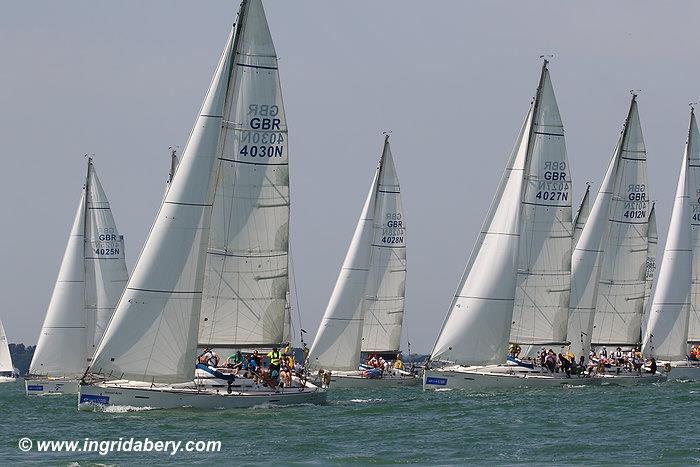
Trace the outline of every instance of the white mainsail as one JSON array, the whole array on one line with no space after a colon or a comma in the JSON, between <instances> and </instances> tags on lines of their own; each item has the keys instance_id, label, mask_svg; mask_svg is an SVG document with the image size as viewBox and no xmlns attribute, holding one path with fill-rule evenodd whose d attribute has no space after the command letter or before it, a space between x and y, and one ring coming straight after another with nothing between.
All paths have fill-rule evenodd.
<instances>
[{"instance_id":1,"label":"white mainsail","mask_svg":"<svg viewBox=\"0 0 700 467\"><path fill-rule=\"evenodd\" d=\"M126 378L143 381L168 382L192 380L193 362L196 350L204 277L205 253L208 241L215 176L224 144L219 139L227 106L233 63L233 33L228 40L177 170L144 246L139 259L105 334L97 349L91 367L92 372L119 378Z\"/></svg>"},{"instance_id":2,"label":"white mainsail","mask_svg":"<svg viewBox=\"0 0 700 467\"><path fill-rule=\"evenodd\" d=\"M8 342L2 321L0 321L0 373L14 372L14 369L10 354Z\"/></svg>"},{"instance_id":3,"label":"white mainsail","mask_svg":"<svg viewBox=\"0 0 700 467\"><path fill-rule=\"evenodd\" d=\"M647 176L646 152L636 103L634 99L626 125L613 188L613 195L609 208L607 234L603 247L604 252L596 302L592 344L597 345L636 345L640 343L640 331L643 318L646 290L646 272L650 207L649 186Z\"/></svg>"},{"instance_id":4,"label":"white mainsail","mask_svg":"<svg viewBox=\"0 0 700 467\"><path fill-rule=\"evenodd\" d=\"M399 186L387 137L385 139L384 148L350 245L330 299L309 354L309 365L313 368L340 370L357 370L363 345L364 323L368 313L378 313L368 321L372 329L381 324L379 320L386 319L386 324L390 324L389 311L403 312L403 286L400 282L402 271L405 275L405 250L404 227L399 194ZM379 339L395 338L387 333L380 337L378 333L370 330L368 334L372 346L387 346L392 343L387 340L382 344ZM400 218L390 227L383 221L388 214ZM381 298L386 298L386 303L381 303ZM399 275L392 279L391 274Z\"/></svg>"},{"instance_id":5,"label":"white mainsail","mask_svg":"<svg viewBox=\"0 0 700 467\"><path fill-rule=\"evenodd\" d=\"M512 326L516 323L526 342L535 342L542 338L551 341L554 333L559 331L562 319L566 319L554 297L567 293L568 278L566 273L572 236L571 213L568 176L562 126L545 60L536 96L528 113L485 221L431 355L431 359L462 364L495 364L504 362ZM547 314L550 319L547 325L534 324L529 316L537 315ZM553 169L556 162L557 180L544 174ZM551 262L546 258L547 252L560 260ZM514 310L517 306L520 317L514 324ZM562 182L547 185L549 181ZM533 242L528 246L525 239Z\"/></svg>"},{"instance_id":6,"label":"white mainsail","mask_svg":"<svg viewBox=\"0 0 700 467\"><path fill-rule=\"evenodd\" d=\"M668 234L653 301L643 339L643 353L660 359L673 361L685 360L689 330L689 320L692 308L694 281L695 244L698 198L700 187L700 137L694 115L691 110L689 130L677 186Z\"/></svg>"},{"instance_id":7,"label":"white mainsail","mask_svg":"<svg viewBox=\"0 0 700 467\"><path fill-rule=\"evenodd\" d=\"M576 214L574 224L573 247L575 247L580 237L584 227L590 214L591 209L590 196L590 184L587 184L586 190L583 198L580 204Z\"/></svg>"},{"instance_id":8,"label":"white mainsail","mask_svg":"<svg viewBox=\"0 0 700 467\"><path fill-rule=\"evenodd\" d=\"M373 219L373 237L371 245L369 270L364 292L362 338L361 352L399 352L405 304L406 262L406 245L405 240L406 222L402 206L400 186L387 134L383 147Z\"/></svg>"},{"instance_id":9,"label":"white mainsail","mask_svg":"<svg viewBox=\"0 0 700 467\"><path fill-rule=\"evenodd\" d=\"M90 158L88 162L85 238L85 292L87 356L90 359L101 339L128 280L128 273L125 260L124 238L119 233L108 201Z\"/></svg>"},{"instance_id":10,"label":"white mainsail","mask_svg":"<svg viewBox=\"0 0 700 467\"><path fill-rule=\"evenodd\" d=\"M52 296L48 308L37 346L28 373L35 375L47 375L57 377L74 377L82 374L112 315L116 303L124 288L128 276L124 255L123 237L118 232L109 204L91 159L89 159L86 180Z\"/></svg>"},{"instance_id":11,"label":"white mainsail","mask_svg":"<svg viewBox=\"0 0 700 467\"><path fill-rule=\"evenodd\" d=\"M568 329L568 338L571 342L571 351L578 356L588 357L594 327L601 275L605 256L610 252L610 257L625 264L625 253L632 248L625 243L627 233L631 230L642 233L635 243L644 243L644 248L634 245L635 255L642 253L645 263L647 252L646 242L647 196L646 191L642 192L641 183L635 183L641 162L646 161L637 108L636 95L633 96L625 125L586 223L572 255L572 267L570 313ZM639 288L637 301L643 306L645 266L637 264L637 272L642 278L632 282ZM643 225L633 224L631 228L626 228L630 215L636 219L643 218ZM612 279L608 278L607 288L621 284L610 283ZM610 251L612 243L622 251ZM631 194L635 197L639 196L640 200L629 200ZM612 229L611 224L623 224L622 228L618 226ZM624 268L625 272L634 268ZM640 205L642 209L633 209Z\"/></svg>"},{"instance_id":12,"label":"white mainsail","mask_svg":"<svg viewBox=\"0 0 700 467\"><path fill-rule=\"evenodd\" d=\"M223 348L242 347L272 347L285 341L286 306L289 287L288 265L290 204L287 129L275 49L261 2L256 0L242 7L237 36L236 62L231 84L231 103L221 135L221 164L217 175L204 278L204 289L198 340L199 346Z\"/></svg>"},{"instance_id":13,"label":"white mainsail","mask_svg":"<svg viewBox=\"0 0 700 467\"><path fill-rule=\"evenodd\" d=\"M521 204L521 220L520 243L518 249L517 284L513 312L510 341L518 344L533 345L563 344L566 340L570 283L570 263L572 243L572 204L570 195L571 181L565 143L564 131L548 70L543 68L538 97L534 105L534 115L530 139L524 194Z\"/></svg>"}]
</instances>

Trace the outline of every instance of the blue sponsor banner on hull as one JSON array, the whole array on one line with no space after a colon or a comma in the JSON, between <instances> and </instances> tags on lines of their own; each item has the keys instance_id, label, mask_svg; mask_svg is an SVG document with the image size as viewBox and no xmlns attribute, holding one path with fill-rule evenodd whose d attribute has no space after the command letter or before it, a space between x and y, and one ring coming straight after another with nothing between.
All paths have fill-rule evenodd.
<instances>
[{"instance_id":1,"label":"blue sponsor banner on hull","mask_svg":"<svg viewBox=\"0 0 700 467\"><path fill-rule=\"evenodd\" d=\"M80 404L87 403L94 404L107 405L109 402L109 396L99 396L95 395L81 394L80 399Z\"/></svg>"},{"instance_id":2,"label":"blue sponsor banner on hull","mask_svg":"<svg viewBox=\"0 0 700 467\"><path fill-rule=\"evenodd\" d=\"M447 385L447 378L430 377L426 377L426 384L436 385L445 386Z\"/></svg>"},{"instance_id":3,"label":"blue sponsor banner on hull","mask_svg":"<svg viewBox=\"0 0 700 467\"><path fill-rule=\"evenodd\" d=\"M27 388L28 391L43 391L43 385L28 385Z\"/></svg>"}]
</instances>

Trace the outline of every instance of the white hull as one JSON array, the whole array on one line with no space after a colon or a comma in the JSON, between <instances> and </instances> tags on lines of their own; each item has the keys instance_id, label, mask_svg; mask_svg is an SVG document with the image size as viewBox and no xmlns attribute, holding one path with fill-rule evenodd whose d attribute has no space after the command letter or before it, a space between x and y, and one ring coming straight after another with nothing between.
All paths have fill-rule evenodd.
<instances>
[{"instance_id":1,"label":"white hull","mask_svg":"<svg viewBox=\"0 0 700 467\"><path fill-rule=\"evenodd\" d=\"M71 394L78 394L79 380L63 379L35 378L29 378L25 380L25 391L27 396L38 395Z\"/></svg>"},{"instance_id":2,"label":"white hull","mask_svg":"<svg viewBox=\"0 0 700 467\"><path fill-rule=\"evenodd\" d=\"M385 388L396 387L417 386L421 384L422 380L419 376L415 375L409 376L387 376L380 378L371 378L363 377L359 372L356 374L331 374L331 382L329 386L322 386L333 388ZM314 380L314 384L321 385L320 381L317 376Z\"/></svg>"},{"instance_id":3,"label":"white hull","mask_svg":"<svg viewBox=\"0 0 700 467\"><path fill-rule=\"evenodd\" d=\"M12 377L0 376L0 383L5 383L12 382L16 381L16 378Z\"/></svg>"},{"instance_id":4,"label":"white hull","mask_svg":"<svg viewBox=\"0 0 700 467\"><path fill-rule=\"evenodd\" d=\"M683 361L678 362L660 362L659 367L663 367L665 363L670 363L671 367L669 372L664 371L663 374L667 375L669 381L670 380L700 381L700 363L693 364Z\"/></svg>"},{"instance_id":5,"label":"white hull","mask_svg":"<svg viewBox=\"0 0 700 467\"><path fill-rule=\"evenodd\" d=\"M574 376L567 378L561 373L552 374L547 372L523 370L514 370L512 366L506 365L495 365L486 367L452 367L445 369L425 370L423 377L423 390L457 389L478 390L520 388L559 387L588 384L599 384L600 380L596 378L580 377Z\"/></svg>"},{"instance_id":6,"label":"white hull","mask_svg":"<svg viewBox=\"0 0 700 467\"><path fill-rule=\"evenodd\" d=\"M248 408L267 404L286 405L311 404L324 404L326 400L326 390L308 384L306 388L285 388L275 392L268 390L247 390L243 392L234 391L229 394L226 390L204 389L199 390L169 386L150 387L149 383L142 383L126 381L100 383L79 386L79 406L90 405L161 408L163 409L189 407L208 409Z\"/></svg>"},{"instance_id":7,"label":"white hull","mask_svg":"<svg viewBox=\"0 0 700 467\"><path fill-rule=\"evenodd\" d=\"M610 384L622 386L634 386L642 384L648 384L666 381L667 377L665 374L658 372L654 374L643 373L641 374L631 373L623 373L619 374L609 373L595 377L602 380L603 384Z\"/></svg>"}]
</instances>

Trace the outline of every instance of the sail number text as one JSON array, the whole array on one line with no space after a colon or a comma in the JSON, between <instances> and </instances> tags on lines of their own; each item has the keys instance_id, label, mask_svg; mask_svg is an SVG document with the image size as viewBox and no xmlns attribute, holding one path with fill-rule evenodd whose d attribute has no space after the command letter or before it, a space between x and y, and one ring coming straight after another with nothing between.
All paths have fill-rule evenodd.
<instances>
[{"instance_id":1,"label":"sail number text","mask_svg":"<svg viewBox=\"0 0 700 467\"><path fill-rule=\"evenodd\" d=\"M98 230L97 238L93 242L92 248L94 253L99 256L112 256L120 254L122 236L115 233L115 229L110 227Z\"/></svg>"},{"instance_id":2,"label":"sail number text","mask_svg":"<svg viewBox=\"0 0 700 467\"><path fill-rule=\"evenodd\" d=\"M539 200L562 201L567 201L569 196L569 183L567 179L566 166L566 162L562 161L544 161L544 168L543 179L538 182L538 191L535 198Z\"/></svg>"},{"instance_id":3,"label":"sail number text","mask_svg":"<svg viewBox=\"0 0 700 467\"><path fill-rule=\"evenodd\" d=\"M250 104L248 107L247 118L249 128L257 131L243 131L239 138L239 142L240 146L239 155L246 157L283 157L284 153L284 132L281 127L282 121L279 117L280 111L278 105L256 104Z\"/></svg>"},{"instance_id":4,"label":"sail number text","mask_svg":"<svg viewBox=\"0 0 700 467\"><path fill-rule=\"evenodd\" d=\"M396 244L404 242L404 237L405 229L402 218L401 213L386 213L381 234L382 236L381 243L388 244Z\"/></svg>"},{"instance_id":5,"label":"sail number text","mask_svg":"<svg viewBox=\"0 0 700 467\"><path fill-rule=\"evenodd\" d=\"M629 184L627 190L627 199L624 204L623 209L625 210L623 217L627 219L645 219L647 215L646 209L647 205L646 190L645 184Z\"/></svg>"}]
</instances>

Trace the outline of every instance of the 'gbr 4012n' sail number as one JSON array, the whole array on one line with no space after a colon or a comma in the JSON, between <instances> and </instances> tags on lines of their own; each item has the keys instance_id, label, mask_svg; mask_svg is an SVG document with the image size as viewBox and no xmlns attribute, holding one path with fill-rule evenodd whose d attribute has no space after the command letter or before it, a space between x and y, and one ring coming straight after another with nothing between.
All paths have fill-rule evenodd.
<instances>
[{"instance_id":1,"label":"'gbr 4012n' sail number","mask_svg":"<svg viewBox=\"0 0 700 467\"><path fill-rule=\"evenodd\" d=\"M246 118L248 123L248 127L239 133L240 156L245 157L262 158L283 157L284 153L284 141L285 143L284 131L281 127L283 121L279 118L280 110L277 105L257 104L249 104Z\"/></svg>"}]
</instances>

